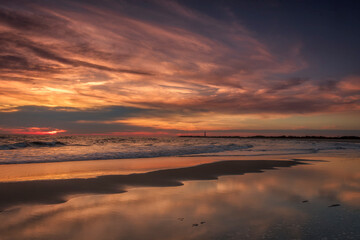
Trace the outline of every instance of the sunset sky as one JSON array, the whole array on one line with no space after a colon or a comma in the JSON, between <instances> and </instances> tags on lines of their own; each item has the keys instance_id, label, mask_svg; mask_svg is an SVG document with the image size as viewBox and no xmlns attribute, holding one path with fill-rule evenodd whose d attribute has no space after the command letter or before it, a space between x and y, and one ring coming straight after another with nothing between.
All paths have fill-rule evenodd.
<instances>
[{"instance_id":1,"label":"sunset sky","mask_svg":"<svg viewBox=\"0 0 360 240\"><path fill-rule=\"evenodd\" d=\"M280 134L303 135L360 135L360 1L303 1L299 0L283 1L278 0L220 1L193 0L184 1L158 0L150 1L94 0L88 1L24 0L0 1L0 134L103 134L126 135L161 135L198 134L205 130L211 135L251 135L256 134L275 135Z\"/></svg>"}]
</instances>

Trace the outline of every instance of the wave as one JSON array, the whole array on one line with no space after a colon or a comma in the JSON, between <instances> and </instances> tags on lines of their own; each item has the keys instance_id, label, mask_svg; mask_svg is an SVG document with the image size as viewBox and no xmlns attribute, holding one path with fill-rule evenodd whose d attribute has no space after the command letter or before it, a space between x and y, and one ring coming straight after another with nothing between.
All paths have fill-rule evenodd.
<instances>
[{"instance_id":1,"label":"wave","mask_svg":"<svg viewBox=\"0 0 360 240\"><path fill-rule=\"evenodd\" d=\"M208 153L213 153L237 150L241 150L248 149L254 146L249 144L241 145L234 144L218 145L211 145L207 145L177 146L161 146L153 147L149 146L141 149L130 151L95 152L84 154L64 154L52 156L44 155L32 156L28 158L21 157L17 157L15 161L12 158L11 161L1 161L0 164L9 164L32 163L57 162L79 161L92 160L102 160L121 159L144 158L163 157L178 156L195 154Z\"/></svg>"},{"instance_id":2,"label":"wave","mask_svg":"<svg viewBox=\"0 0 360 240\"><path fill-rule=\"evenodd\" d=\"M265 140L254 139L256 140L209 139L160 138L147 138L123 137L119 138L111 137L59 137L55 138L25 137L19 137L17 136L0 142L0 164L38 163L47 162L83 161L90 160L124 159L181 156L199 156L200 153L203 156L254 156L277 155L308 154L315 154L319 152L345 151L360 150L360 142L350 141L301 141L289 140L283 141L267 139Z\"/></svg>"},{"instance_id":3,"label":"wave","mask_svg":"<svg viewBox=\"0 0 360 240\"><path fill-rule=\"evenodd\" d=\"M58 141L45 142L43 141L33 141L31 142L19 142L17 143L0 145L0 150L12 150L25 148L30 147L52 147L65 146L66 144L62 142Z\"/></svg>"}]
</instances>

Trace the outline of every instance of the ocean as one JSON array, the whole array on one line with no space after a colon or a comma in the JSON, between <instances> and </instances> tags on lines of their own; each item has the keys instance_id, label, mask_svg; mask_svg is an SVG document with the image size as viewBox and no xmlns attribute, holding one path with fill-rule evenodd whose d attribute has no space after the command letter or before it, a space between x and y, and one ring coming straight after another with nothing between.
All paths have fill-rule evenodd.
<instances>
[{"instance_id":1,"label":"ocean","mask_svg":"<svg viewBox=\"0 0 360 240\"><path fill-rule=\"evenodd\" d=\"M318 139L270 139L232 138L204 138L170 137L127 137L105 136L62 136L4 135L0 137L0 164L40 163L45 162L58 162L92 160L124 159L181 156L195 155L240 156L251 156L301 154L309 154L327 151L346 150L360 150L360 142L348 140Z\"/></svg>"}]
</instances>

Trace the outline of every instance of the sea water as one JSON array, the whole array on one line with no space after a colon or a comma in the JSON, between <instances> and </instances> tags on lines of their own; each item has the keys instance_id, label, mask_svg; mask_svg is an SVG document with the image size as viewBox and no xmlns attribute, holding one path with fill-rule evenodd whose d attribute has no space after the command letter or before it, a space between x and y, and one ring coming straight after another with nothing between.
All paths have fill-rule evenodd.
<instances>
[{"instance_id":1,"label":"sea water","mask_svg":"<svg viewBox=\"0 0 360 240\"><path fill-rule=\"evenodd\" d=\"M344 149L353 150L360 150L360 141L336 140L294 139L262 139L240 138L210 138L178 137L127 137L105 136L40 136L2 135L0 138L0 164L31 163L75 161L87 160L126 159L195 155L193 154L211 155L258 156L262 155L297 154L315 153L323 151Z\"/></svg>"}]
</instances>

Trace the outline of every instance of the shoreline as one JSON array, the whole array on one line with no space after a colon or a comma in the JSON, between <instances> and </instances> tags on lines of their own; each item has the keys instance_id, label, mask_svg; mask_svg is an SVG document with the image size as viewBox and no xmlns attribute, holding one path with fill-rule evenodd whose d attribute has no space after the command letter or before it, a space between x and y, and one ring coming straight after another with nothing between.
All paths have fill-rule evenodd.
<instances>
[{"instance_id":1,"label":"shoreline","mask_svg":"<svg viewBox=\"0 0 360 240\"><path fill-rule=\"evenodd\" d=\"M234 175L242 175L248 173L261 173L267 170L277 169L281 167L290 167L302 164L308 164L302 160L229 160L227 161L219 161L192 166L179 168L165 169L141 173L134 173L126 175L104 175L91 178L55 179L10 182L0 182L0 211L19 205L26 204L54 204L68 201L71 196L81 194L107 194L122 193L133 187L159 187L182 186L184 181L195 180L216 180L219 176Z\"/></svg>"},{"instance_id":2,"label":"shoreline","mask_svg":"<svg viewBox=\"0 0 360 240\"><path fill-rule=\"evenodd\" d=\"M147 173L145 172L167 169L180 168L221 161L242 160L264 160L269 161L273 160L286 161L291 160L294 156L290 152L289 154L259 155L196 155L174 156L168 156L145 158L109 159L96 160L66 161L40 162L13 163L11 164L0 164L0 183L5 182L14 182L53 179L91 178L105 175L115 175L137 173ZM305 158L309 155L301 153L296 156Z\"/></svg>"}]
</instances>

